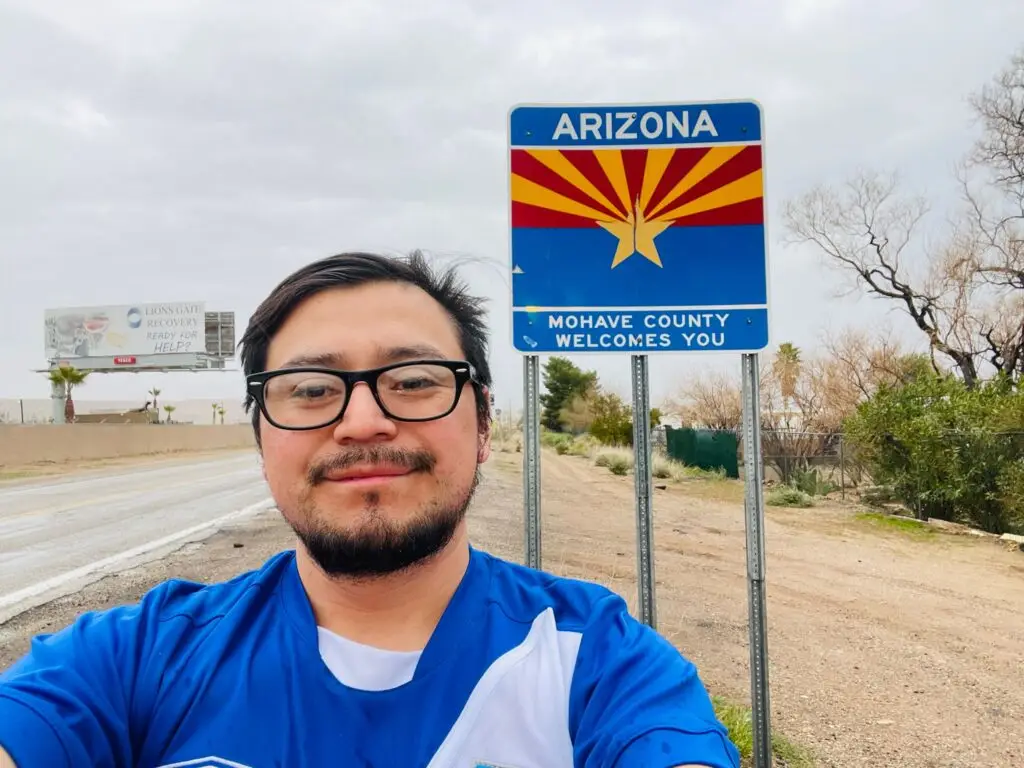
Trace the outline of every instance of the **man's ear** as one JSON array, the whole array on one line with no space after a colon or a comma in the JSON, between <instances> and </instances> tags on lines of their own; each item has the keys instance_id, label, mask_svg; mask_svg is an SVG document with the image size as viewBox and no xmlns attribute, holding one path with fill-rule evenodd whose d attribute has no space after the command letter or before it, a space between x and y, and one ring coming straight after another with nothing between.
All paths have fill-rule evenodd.
<instances>
[{"instance_id":1,"label":"man's ear","mask_svg":"<svg viewBox=\"0 0 1024 768\"><path fill-rule=\"evenodd\" d=\"M493 421L492 411L490 405L490 400L491 396L487 388L483 386L482 391L488 403L488 412L486 417L478 417L478 464L482 464L488 460L491 450L491 437Z\"/></svg>"}]
</instances>

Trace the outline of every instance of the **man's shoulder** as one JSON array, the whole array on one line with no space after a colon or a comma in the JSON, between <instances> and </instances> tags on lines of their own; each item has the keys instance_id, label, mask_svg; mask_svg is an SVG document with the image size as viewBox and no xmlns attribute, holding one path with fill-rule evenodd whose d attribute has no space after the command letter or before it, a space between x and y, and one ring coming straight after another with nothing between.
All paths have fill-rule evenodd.
<instances>
[{"instance_id":1,"label":"man's shoulder","mask_svg":"<svg viewBox=\"0 0 1024 768\"><path fill-rule=\"evenodd\" d=\"M206 584L181 578L168 579L148 590L137 602L83 613L73 623L54 633L35 636L29 653L2 673L0 679L8 682L26 674L38 673L40 669L69 664L72 658L95 659L109 652L116 654L122 673L135 664L137 674L147 658L188 655L232 616L240 623L252 620L254 604L257 610L271 597L293 560L293 552L282 552L271 557L257 569L241 573L228 581ZM96 660L97 669L106 668Z\"/></svg>"},{"instance_id":2,"label":"man's shoulder","mask_svg":"<svg viewBox=\"0 0 1024 768\"><path fill-rule=\"evenodd\" d=\"M96 639L111 637L111 633L121 637L127 632L148 643L168 641L179 643L195 635L191 630L213 628L244 604L258 603L270 599L287 568L294 562L294 552L286 551L275 554L258 567L221 582L204 583L183 578L169 578L146 591L137 602L84 613L61 634L77 634Z\"/></svg>"},{"instance_id":3,"label":"man's shoulder","mask_svg":"<svg viewBox=\"0 0 1024 768\"><path fill-rule=\"evenodd\" d=\"M294 551L285 551L273 555L257 568L242 572L227 580L210 583L204 583L183 578L171 578L157 585L147 592L137 606L139 611L151 619L160 621L177 617L189 618L194 624L202 624L219 618L230 612L239 602L248 599L264 599L270 596L286 571L294 561Z\"/></svg>"},{"instance_id":4,"label":"man's shoulder","mask_svg":"<svg viewBox=\"0 0 1024 768\"><path fill-rule=\"evenodd\" d=\"M625 599L603 585L586 580L558 575L548 571L535 569L486 553L481 554L489 560L492 573L489 599L494 602L512 619L529 622L539 614L550 609L560 629L567 631L583 631L592 630L610 622L620 621L624 617L631 620Z\"/></svg>"}]
</instances>

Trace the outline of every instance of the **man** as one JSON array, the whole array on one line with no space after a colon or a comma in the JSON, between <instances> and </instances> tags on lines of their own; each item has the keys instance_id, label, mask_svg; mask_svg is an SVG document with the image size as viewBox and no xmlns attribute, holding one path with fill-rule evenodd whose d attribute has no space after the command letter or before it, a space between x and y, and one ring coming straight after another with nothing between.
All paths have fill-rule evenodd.
<instances>
[{"instance_id":1,"label":"man","mask_svg":"<svg viewBox=\"0 0 1024 768\"><path fill-rule=\"evenodd\" d=\"M197 766L396 768L624 768L686 766L737 768L739 759L693 666L657 634L633 619L619 597L595 585L556 578L493 558L469 545L464 517L489 451L489 373L484 312L451 272L435 274L418 254L401 260L353 252L306 266L282 282L256 310L242 339L246 392L267 483L281 513L297 534L297 550L278 554L254 572L212 587L174 581L156 587L137 605L83 616L68 630L36 640L29 655L0 678L0 743L18 768Z\"/></svg>"}]
</instances>

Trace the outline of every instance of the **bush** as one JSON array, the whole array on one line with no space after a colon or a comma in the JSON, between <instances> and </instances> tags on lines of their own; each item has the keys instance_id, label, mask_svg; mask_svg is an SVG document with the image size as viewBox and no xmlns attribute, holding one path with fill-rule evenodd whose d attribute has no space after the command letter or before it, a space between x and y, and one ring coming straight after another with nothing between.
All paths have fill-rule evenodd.
<instances>
[{"instance_id":1,"label":"bush","mask_svg":"<svg viewBox=\"0 0 1024 768\"><path fill-rule=\"evenodd\" d=\"M569 455L590 458L599 444L597 440L590 435L580 435L573 440L569 445L568 452Z\"/></svg>"},{"instance_id":2,"label":"bush","mask_svg":"<svg viewBox=\"0 0 1024 768\"><path fill-rule=\"evenodd\" d=\"M590 399L590 405L593 418L589 428L590 433L598 440L605 445L632 445L633 439L633 427L631 409L622 399L613 393L607 393L599 392L592 395Z\"/></svg>"},{"instance_id":3,"label":"bush","mask_svg":"<svg viewBox=\"0 0 1024 768\"><path fill-rule=\"evenodd\" d=\"M631 462L620 456L613 456L608 467L612 473L616 475L626 475L631 467Z\"/></svg>"},{"instance_id":4,"label":"bush","mask_svg":"<svg viewBox=\"0 0 1024 768\"><path fill-rule=\"evenodd\" d=\"M673 475L673 460L655 454L652 458L652 476L657 479L670 479Z\"/></svg>"},{"instance_id":5,"label":"bush","mask_svg":"<svg viewBox=\"0 0 1024 768\"><path fill-rule=\"evenodd\" d=\"M628 449L618 448L603 448L596 452L594 461L597 466L608 468L613 474L624 475L633 467L634 459L632 452Z\"/></svg>"},{"instance_id":6,"label":"bush","mask_svg":"<svg viewBox=\"0 0 1024 768\"><path fill-rule=\"evenodd\" d=\"M892 486L870 486L863 488L860 492L860 500L865 504L871 506L882 506L888 503L892 503L898 500Z\"/></svg>"},{"instance_id":7,"label":"bush","mask_svg":"<svg viewBox=\"0 0 1024 768\"><path fill-rule=\"evenodd\" d=\"M569 444L573 439L572 435L558 432L553 432L542 428L540 436L540 441L542 445L553 448L557 451L559 446Z\"/></svg>"},{"instance_id":8,"label":"bush","mask_svg":"<svg viewBox=\"0 0 1024 768\"><path fill-rule=\"evenodd\" d=\"M837 485L822 478L818 470L794 470L792 473L791 485L799 490L812 497L817 496L825 496L838 489Z\"/></svg>"},{"instance_id":9,"label":"bush","mask_svg":"<svg viewBox=\"0 0 1024 768\"><path fill-rule=\"evenodd\" d=\"M1024 534L1024 457L1004 467L1001 473L998 482L1000 501L1004 508L1006 515L1008 532L1020 534Z\"/></svg>"},{"instance_id":10,"label":"bush","mask_svg":"<svg viewBox=\"0 0 1024 768\"><path fill-rule=\"evenodd\" d=\"M1016 464L1024 453L1024 391L1016 391L1003 380L988 381L970 389L953 377L921 377L902 387L881 389L874 397L862 404L846 424L847 435L878 484L891 486L896 497L921 518L931 517L962 523L993 533L1004 533L1022 524L1022 513L1013 488L1019 488Z\"/></svg>"},{"instance_id":11,"label":"bush","mask_svg":"<svg viewBox=\"0 0 1024 768\"><path fill-rule=\"evenodd\" d=\"M792 486L781 486L769 492L766 498L766 503L771 506L775 506L808 508L814 506L814 502L811 496L804 492Z\"/></svg>"},{"instance_id":12,"label":"bush","mask_svg":"<svg viewBox=\"0 0 1024 768\"><path fill-rule=\"evenodd\" d=\"M708 469L684 464L680 462L675 462L672 476L675 481L694 480L725 480L727 477L725 469L720 467L712 469Z\"/></svg>"}]
</instances>

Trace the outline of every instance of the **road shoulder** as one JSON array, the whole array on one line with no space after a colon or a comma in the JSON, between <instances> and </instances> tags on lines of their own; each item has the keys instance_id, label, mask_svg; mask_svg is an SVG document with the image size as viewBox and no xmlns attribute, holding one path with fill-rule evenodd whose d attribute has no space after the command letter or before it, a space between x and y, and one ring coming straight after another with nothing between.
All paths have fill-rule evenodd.
<instances>
[{"instance_id":1,"label":"road shoulder","mask_svg":"<svg viewBox=\"0 0 1024 768\"><path fill-rule=\"evenodd\" d=\"M179 578L208 584L228 580L243 572L257 568L273 555L294 546L294 536L276 509L269 509L246 521L227 526L203 541L187 544L162 559L104 577L74 593L21 613L0 626L0 671L8 667L28 650L32 637L42 633L51 633L66 627L85 611L101 611L120 605L136 603L148 590L169 579Z\"/></svg>"}]
</instances>

